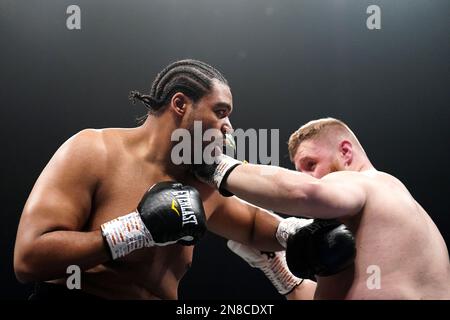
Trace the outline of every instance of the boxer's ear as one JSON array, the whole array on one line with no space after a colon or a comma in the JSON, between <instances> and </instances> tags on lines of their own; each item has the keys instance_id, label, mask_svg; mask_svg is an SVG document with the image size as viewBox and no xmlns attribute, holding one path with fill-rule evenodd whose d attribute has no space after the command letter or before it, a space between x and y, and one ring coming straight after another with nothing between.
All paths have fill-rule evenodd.
<instances>
[{"instance_id":1,"label":"boxer's ear","mask_svg":"<svg viewBox=\"0 0 450 320\"><path fill-rule=\"evenodd\" d=\"M182 116L185 114L189 104L192 104L192 99L191 99L183 93L181 92L177 92L172 96L170 104L170 107L177 115Z\"/></svg>"},{"instance_id":2,"label":"boxer's ear","mask_svg":"<svg viewBox=\"0 0 450 320\"><path fill-rule=\"evenodd\" d=\"M351 142L347 140L344 140L340 143L339 148L339 153L343 160L344 160L344 164L347 166L351 165L351 164L353 160L353 149L352 144Z\"/></svg>"}]
</instances>

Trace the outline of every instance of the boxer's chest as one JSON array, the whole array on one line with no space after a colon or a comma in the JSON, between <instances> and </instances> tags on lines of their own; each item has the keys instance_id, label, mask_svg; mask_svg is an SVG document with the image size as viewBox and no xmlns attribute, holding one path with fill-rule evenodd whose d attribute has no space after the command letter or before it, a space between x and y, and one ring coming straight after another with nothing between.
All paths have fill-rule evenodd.
<instances>
[{"instance_id":1,"label":"boxer's chest","mask_svg":"<svg viewBox=\"0 0 450 320\"><path fill-rule=\"evenodd\" d=\"M132 162L112 166L108 171L108 175L98 183L93 199L90 219L85 227L85 231L99 230L101 225L105 222L129 213L135 210L145 192L154 184L163 181L176 180L172 177L164 174L154 166L145 166ZM133 252L129 255L108 266L115 268L116 266L124 272L120 266L125 262L127 270L131 270L140 276L150 270L166 270L170 269L177 279L186 272L187 267L191 264L193 247L189 247L178 245L168 245L170 246L146 248Z\"/></svg>"},{"instance_id":2,"label":"boxer's chest","mask_svg":"<svg viewBox=\"0 0 450 320\"><path fill-rule=\"evenodd\" d=\"M134 166L132 162L128 164L122 164L114 166L107 170L108 174L99 181L92 201L91 214L87 227L88 230L95 230L99 228L102 223L129 213L135 210L145 192L154 184L163 181L175 180L171 177L163 174L151 166L144 168L141 166Z\"/></svg>"}]
</instances>

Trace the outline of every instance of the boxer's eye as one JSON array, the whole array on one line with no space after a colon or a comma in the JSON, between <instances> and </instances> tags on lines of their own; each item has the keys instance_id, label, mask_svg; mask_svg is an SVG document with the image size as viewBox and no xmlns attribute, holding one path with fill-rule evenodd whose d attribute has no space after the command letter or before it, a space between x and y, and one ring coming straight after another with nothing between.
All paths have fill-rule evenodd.
<instances>
[{"instance_id":1,"label":"boxer's eye","mask_svg":"<svg viewBox=\"0 0 450 320\"><path fill-rule=\"evenodd\" d=\"M313 171L315 169L316 165L316 163L314 162L308 162L307 166L307 170L309 171Z\"/></svg>"},{"instance_id":2,"label":"boxer's eye","mask_svg":"<svg viewBox=\"0 0 450 320\"><path fill-rule=\"evenodd\" d=\"M215 111L216 115L220 118L222 118L226 117L227 113L227 110L225 109L219 109Z\"/></svg>"}]
</instances>

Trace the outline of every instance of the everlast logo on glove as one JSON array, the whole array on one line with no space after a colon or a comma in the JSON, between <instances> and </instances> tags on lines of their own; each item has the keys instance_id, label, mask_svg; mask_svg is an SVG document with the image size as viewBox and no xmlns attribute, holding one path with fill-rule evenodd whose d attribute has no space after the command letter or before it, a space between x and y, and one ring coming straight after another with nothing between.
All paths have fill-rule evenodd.
<instances>
[{"instance_id":1,"label":"everlast logo on glove","mask_svg":"<svg viewBox=\"0 0 450 320\"><path fill-rule=\"evenodd\" d=\"M201 197L199 193L194 187L181 184L175 181L165 181L153 185L144 195L134 212L117 218L102 225L102 234L110 248L112 258L116 259L124 256L135 250L145 247L164 246L172 244L193 245L197 243L206 232L206 218Z\"/></svg>"},{"instance_id":2,"label":"everlast logo on glove","mask_svg":"<svg viewBox=\"0 0 450 320\"><path fill-rule=\"evenodd\" d=\"M192 223L197 225L198 223L190 198L189 191L181 190L183 191L172 191L172 193L176 199L177 200L172 202L172 210L174 210L180 217L180 214L175 205L177 202L181 210L182 224L183 225Z\"/></svg>"}]
</instances>

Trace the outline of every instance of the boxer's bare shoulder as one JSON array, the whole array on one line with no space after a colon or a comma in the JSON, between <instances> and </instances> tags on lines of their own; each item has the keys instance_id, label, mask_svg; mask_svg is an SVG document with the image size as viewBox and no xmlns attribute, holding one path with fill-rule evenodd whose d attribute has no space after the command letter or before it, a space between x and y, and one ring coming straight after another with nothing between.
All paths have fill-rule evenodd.
<instances>
[{"instance_id":1,"label":"boxer's bare shoulder","mask_svg":"<svg viewBox=\"0 0 450 320\"><path fill-rule=\"evenodd\" d=\"M338 282L341 288L347 288L341 297L356 299L420 299L449 297L448 285L450 278L447 249L444 241L437 228L427 213L416 201L402 182L392 175L374 170L363 172L349 172L343 171L327 175L337 179L346 178L361 184L367 191L366 204L359 215L343 220L355 234L358 253L355 262L355 269L348 274L344 273L328 279L319 279L316 298L328 298L337 293L332 289Z\"/></svg>"}]
</instances>

